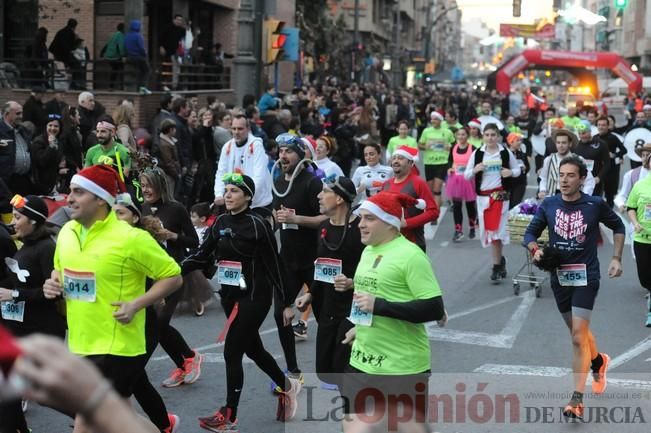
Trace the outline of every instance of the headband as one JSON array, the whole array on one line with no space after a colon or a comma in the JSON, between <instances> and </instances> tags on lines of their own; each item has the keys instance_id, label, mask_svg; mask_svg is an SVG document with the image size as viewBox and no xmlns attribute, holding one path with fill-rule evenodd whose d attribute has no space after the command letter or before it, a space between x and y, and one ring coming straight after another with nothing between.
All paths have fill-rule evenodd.
<instances>
[{"instance_id":1,"label":"headband","mask_svg":"<svg viewBox=\"0 0 651 433\"><path fill-rule=\"evenodd\" d=\"M112 131L115 131L116 128L115 125L111 124L110 122L104 121L99 121L96 126L96 129L100 129L100 128L104 129L108 129Z\"/></svg>"}]
</instances>

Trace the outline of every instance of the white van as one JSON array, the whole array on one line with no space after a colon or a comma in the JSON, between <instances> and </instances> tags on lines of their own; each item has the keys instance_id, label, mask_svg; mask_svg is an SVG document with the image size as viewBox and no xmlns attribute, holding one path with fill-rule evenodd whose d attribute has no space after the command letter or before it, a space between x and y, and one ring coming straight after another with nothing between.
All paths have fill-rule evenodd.
<instances>
[{"instance_id":1,"label":"white van","mask_svg":"<svg viewBox=\"0 0 651 433\"><path fill-rule=\"evenodd\" d=\"M611 81L606 89L601 94L601 101L605 103L610 111L612 109L624 111L624 101L628 94L628 85L623 79L619 78L618 79ZM651 89L651 77L643 77L643 89Z\"/></svg>"}]
</instances>

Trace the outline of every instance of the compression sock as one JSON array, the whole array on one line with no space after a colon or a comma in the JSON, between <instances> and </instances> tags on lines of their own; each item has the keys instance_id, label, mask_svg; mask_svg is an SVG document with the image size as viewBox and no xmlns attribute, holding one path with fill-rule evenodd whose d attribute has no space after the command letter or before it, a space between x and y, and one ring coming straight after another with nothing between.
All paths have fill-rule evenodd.
<instances>
[{"instance_id":1,"label":"compression sock","mask_svg":"<svg viewBox=\"0 0 651 433\"><path fill-rule=\"evenodd\" d=\"M591 368L594 372L598 372L601 367L603 364L603 359L600 353L598 353L596 357L591 361Z\"/></svg>"}]
</instances>

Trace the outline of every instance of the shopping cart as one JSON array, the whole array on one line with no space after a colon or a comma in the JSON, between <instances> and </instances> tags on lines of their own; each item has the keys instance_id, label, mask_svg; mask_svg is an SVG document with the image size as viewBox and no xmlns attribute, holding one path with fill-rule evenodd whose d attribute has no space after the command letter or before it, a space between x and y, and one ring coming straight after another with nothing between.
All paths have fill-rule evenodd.
<instances>
[{"instance_id":1,"label":"shopping cart","mask_svg":"<svg viewBox=\"0 0 651 433\"><path fill-rule=\"evenodd\" d=\"M525 246L525 262L519 269L512 280L514 295L520 295L521 285L529 284L531 288L535 290L535 295L538 299L542 294L542 285L547 278L546 274L534 268L533 257ZM511 242L523 243L524 235L528 226L532 219L533 215L518 214L517 211L510 214L508 220L508 227L510 234ZM542 248L549 240L548 230L546 228L538 240L538 244Z\"/></svg>"}]
</instances>

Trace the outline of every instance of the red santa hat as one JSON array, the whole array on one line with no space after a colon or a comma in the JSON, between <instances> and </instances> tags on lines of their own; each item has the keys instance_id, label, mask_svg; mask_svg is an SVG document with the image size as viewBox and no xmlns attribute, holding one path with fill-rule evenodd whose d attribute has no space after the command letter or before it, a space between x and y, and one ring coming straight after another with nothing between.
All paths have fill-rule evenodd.
<instances>
[{"instance_id":1,"label":"red santa hat","mask_svg":"<svg viewBox=\"0 0 651 433\"><path fill-rule=\"evenodd\" d=\"M444 120L444 116L441 112L437 111L432 111L430 115L431 120L437 119L442 121Z\"/></svg>"},{"instance_id":2,"label":"red santa hat","mask_svg":"<svg viewBox=\"0 0 651 433\"><path fill-rule=\"evenodd\" d=\"M0 376L8 374L15 360L21 354L21 350L17 345L13 337L8 331L0 325ZM2 377L0 377L0 383L4 382L3 381Z\"/></svg>"},{"instance_id":3,"label":"red santa hat","mask_svg":"<svg viewBox=\"0 0 651 433\"><path fill-rule=\"evenodd\" d=\"M393 153L394 157L395 155L399 155L411 161L418 161L418 149L406 145L402 145Z\"/></svg>"},{"instance_id":4,"label":"red santa hat","mask_svg":"<svg viewBox=\"0 0 651 433\"><path fill-rule=\"evenodd\" d=\"M476 128L481 130L481 123L477 118L473 118L468 122L467 126L471 128Z\"/></svg>"},{"instance_id":5,"label":"red santa hat","mask_svg":"<svg viewBox=\"0 0 651 433\"><path fill-rule=\"evenodd\" d=\"M73 176L70 183L78 186L88 191L107 202L110 206L114 205L116 197L119 193L126 192L125 184L121 181L117 172L108 165L101 164L88 167L82 170Z\"/></svg>"},{"instance_id":6,"label":"red santa hat","mask_svg":"<svg viewBox=\"0 0 651 433\"><path fill-rule=\"evenodd\" d=\"M316 158L316 152L317 144L315 139L311 136L307 136L301 138L307 149L310 150L313 159Z\"/></svg>"},{"instance_id":7,"label":"red santa hat","mask_svg":"<svg viewBox=\"0 0 651 433\"><path fill-rule=\"evenodd\" d=\"M361 210L365 210L373 214L384 222L399 229L401 228L401 221L404 208L416 207L418 209L425 209L427 203L422 199L417 199L402 193L401 194L384 191L382 191L362 202L362 203L355 212L358 215Z\"/></svg>"}]
</instances>

